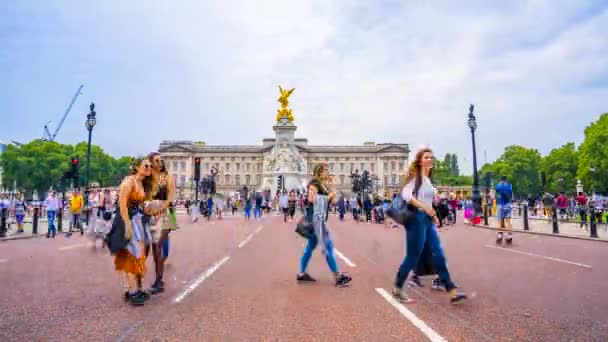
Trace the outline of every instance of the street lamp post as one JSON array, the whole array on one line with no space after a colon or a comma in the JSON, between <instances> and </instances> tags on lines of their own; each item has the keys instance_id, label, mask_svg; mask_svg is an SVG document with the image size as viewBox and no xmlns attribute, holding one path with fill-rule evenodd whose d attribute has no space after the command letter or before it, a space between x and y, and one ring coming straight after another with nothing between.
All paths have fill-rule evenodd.
<instances>
[{"instance_id":1,"label":"street lamp post","mask_svg":"<svg viewBox=\"0 0 608 342\"><path fill-rule=\"evenodd\" d=\"M590 173L591 173L591 177L592 193L595 193L595 180L596 170L594 166L592 164L589 169Z\"/></svg>"},{"instance_id":2,"label":"street lamp post","mask_svg":"<svg viewBox=\"0 0 608 342\"><path fill-rule=\"evenodd\" d=\"M89 188L90 166L91 145L92 131L96 123L96 112L94 111L95 105L94 103L91 103L90 108L90 112L87 116L87 121L86 119L85 125L88 131L87 159L86 172L86 177L85 182L87 198L88 198Z\"/></svg>"},{"instance_id":3,"label":"street lamp post","mask_svg":"<svg viewBox=\"0 0 608 342\"><path fill-rule=\"evenodd\" d=\"M481 211L481 197L479 187L479 178L477 166L476 146L475 139L475 131L477 127L476 119L474 113L474 106L472 103L469 108L468 121L468 125L471 131L472 144L473 154L473 188L472 199L474 211L474 215L477 216Z\"/></svg>"}]
</instances>

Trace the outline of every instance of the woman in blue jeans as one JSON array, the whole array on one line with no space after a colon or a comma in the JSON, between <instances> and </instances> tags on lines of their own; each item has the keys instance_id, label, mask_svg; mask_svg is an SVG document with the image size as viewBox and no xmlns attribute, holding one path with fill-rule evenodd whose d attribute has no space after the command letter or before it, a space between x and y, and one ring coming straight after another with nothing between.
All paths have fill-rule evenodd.
<instances>
[{"instance_id":1,"label":"woman in blue jeans","mask_svg":"<svg viewBox=\"0 0 608 342\"><path fill-rule=\"evenodd\" d=\"M466 299L466 295L458 291L456 286L451 280L437 231L435 227L438 223L437 215L432 206L433 199L436 191L431 182L433 163L433 151L429 148L425 148L417 152L415 160L410 167L402 194L402 198L409 204L418 209L414 218L406 225L406 242L407 254L398 271L395 282L395 286L392 292L393 296L402 303L414 302L403 291L403 286L410 272L416 268L425 245L430 248L433 258L433 263L438 273L440 281L450 295L451 302L456 303Z\"/></svg>"},{"instance_id":2,"label":"woman in blue jeans","mask_svg":"<svg viewBox=\"0 0 608 342\"><path fill-rule=\"evenodd\" d=\"M336 193L330 188L331 182L328 170L327 165L323 164L317 164L313 170L313 178L308 186L308 206L304 220L313 223L314 229L314 235L309 239L305 250L300 262L300 272L297 276L298 283L306 283L315 282L316 280L306 273L306 270L314 249L320 244L329 267L334 276L336 286L341 287L346 286L352 279L349 275L339 272L333 250L334 250L333 244L327 227L327 223L329 203L335 199Z\"/></svg>"}]
</instances>

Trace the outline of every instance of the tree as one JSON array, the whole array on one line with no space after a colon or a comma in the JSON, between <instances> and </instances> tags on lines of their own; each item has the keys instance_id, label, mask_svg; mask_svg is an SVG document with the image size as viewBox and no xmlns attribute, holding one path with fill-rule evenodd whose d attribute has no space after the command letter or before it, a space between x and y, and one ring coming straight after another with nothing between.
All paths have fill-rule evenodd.
<instances>
[{"instance_id":1,"label":"tree","mask_svg":"<svg viewBox=\"0 0 608 342\"><path fill-rule=\"evenodd\" d=\"M542 171L546 174L546 190L552 193L563 191L569 194L574 194L576 187L576 177L578 165L578 155L574 143L567 143L561 147L552 150L547 156L542 159L541 166Z\"/></svg>"},{"instance_id":2,"label":"tree","mask_svg":"<svg viewBox=\"0 0 608 342\"><path fill-rule=\"evenodd\" d=\"M587 126L584 132L585 136L583 143L579 147L577 176L583 183L585 189L594 189L599 192L608 192L608 113L603 113L598 120ZM596 172L590 171L592 166Z\"/></svg>"},{"instance_id":3,"label":"tree","mask_svg":"<svg viewBox=\"0 0 608 342\"><path fill-rule=\"evenodd\" d=\"M451 171L451 176L456 177L460 176L459 168L458 163L458 159L456 154L452 154L451 159L450 167Z\"/></svg>"},{"instance_id":4,"label":"tree","mask_svg":"<svg viewBox=\"0 0 608 342\"><path fill-rule=\"evenodd\" d=\"M480 177L483 177L486 172L491 172L495 184L501 176L507 177L507 180L512 183L515 196L522 197L526 196L530 193L538 193L540 190L540 168L541 158L540 154L537 150L515 145L512 145L505 148L505 152L494 162L490 164L485 164L480 171Z\"/></svg>"}]
</instances>

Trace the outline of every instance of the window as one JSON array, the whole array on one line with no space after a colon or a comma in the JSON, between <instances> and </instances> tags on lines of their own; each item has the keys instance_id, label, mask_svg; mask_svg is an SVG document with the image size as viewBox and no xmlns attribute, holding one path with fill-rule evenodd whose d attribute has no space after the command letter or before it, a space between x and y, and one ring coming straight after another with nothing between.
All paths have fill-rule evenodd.
<instances>
[{"instance_id":1,"label":"window","mask_svg":"<svg viewBox=\"0 0 608 342\"><path fill-rule=\"evenodd\" d=\"M210 165L209 163L205 163L204 166L204 167L203 171L205 172L210 169Z\"/></svg>"},{"instance_id":2,"label":"window","mask_svg":"<svg viewBox=\"0 0 608 342\"><path fill-rule=\"evenodd\" d=\"M371 172L375 172L375 163L371 163L370 166L370 170Z\"/></svg>"},{"instance_id":3,"label":"window","mask_svg":"<svg viewBox=\"0 0 608 342\"><path fill-rule=\"evenodd\" d=\"M180 178L180 187L185 187L186 183L186 179L185 175L181 175Z\"/></svg>"},{"instance_id":4,"label":"window","mask_svg":"<svg viewBox=\"0 0 608 342\"><path fill-rule=\"evenodd\" d=\"M385 175L383 178L383 183L385 187L389 185L388 178L389 177Z\"/></svg>"},{"instance_id":5,"label":"window","mask_svg":"<svg viewBox=\"0 0 608 342\"><path fill-rule=\"evenodd\" d=\"M392 185L396 185L397 183L397 178L396 174L392 174L391 177L391 183Z\"/></svg>"},{"instance_id":6,"label":"window","mask_svg":"<svg viewBox=\"0 0 608 342\"><path fill-rule=\"evenodd\" d=\"M226 163L225 166L225 171L228 172L230 171L230 163Z\"/></svg>"},{"instance_id":7,"label":"window","mask_svg":"<svg viewBox=\"0 0 608 342\"><path fill-rule=\"evenodd\" d=\"M234 162L235 161L235 157L231 157L231 159L230 160Z\"/></svg>"},{"instance_id":8,"label":"window","mask_svg":"<svg viewBox=\"0 0 608 342\"><path fill-rule=\"evenodd\" d=\"M262 168L262 163L257 163L257 172L261 172Z\"/></svg>"},{"instance_id":9,"label":"window","mask_svg":"<svg viewBox=\"0 0 608 342\"><path fill-rule=\"evenodd\" d=\"M240 175L236 175L235 178L235 185L240 185Z\"/></svg>"},{"instance_id":10,"label":"window","mask_svg":"<svg viewBox=\"0 0 608 342\"><path fill-rule=\"evenodd\" d=\"M399 165L398 170L400 171L404 169L404 162L402 161L400 161L398 165Z\"/></svg>"},{"instance_id":11,"label":"window","mask_svg":"<svg viewBox=\"0 0 608 342\"><path fill-rule=\"evenodd\" d=\"M388 162L384 162L383 164L383 168L384 172L388 172L389 171L388 166Z\"/></svg>"},{"instance_id":12,"label":"window","mask_svg":"<svg viewBox=\"0 0 608 342\"><path fill-rule=\"evenodd\" d=\"M261 184L261 175L256 175L256 184L259 185Z\"/></svg>"},{"instance_id":13,"label":"window","mask_svg":"<svg viewBox=\"0 0 608 342\"><path fill-rule=\"evenodd\" d=\"M350 163L350 171L353 172L355 167L355 164L354 163Z\"/></svg>"},{"instance_id":14,"label":"window","mask_svg":"<svg viewBox=\"0 0 608 342\"><path fill-rule=\"evenodd\" d=\"M237 172L240 171L240 163L236 163L236 170Z\"/></svg>"},{"instance_id":15,"label":"window","mask_svg":"<svg viewBox=\"0 0 608 342\"><path fill-rule=\"evenodd\" d=\"M251 176L250 175L246 175L245 178L245 183L246 185L250 185Z\"/></svg>"},{"instance_id":16,"label":"window","mask_svg":"<svg viewBox=\"0 0 608 342\"><path fill-rule=\"evenodd\" d=\"M245 167L247 172L250 172L251 166L251 164L250 163L246 163L246 167Z\"/></svg>"},{"instance_id":17,"label":"window","mask_svg":"<svg viewBox=\"0 0 608 342\"><path fill-rule=\"evenodd\" d=\"M225 184L229 185L230 183L231 179L230 175L225 175Z\"/></svg>"},{"instance_id":18,"label":"window","mask_svg":"<svg viewBox=\"0 0 608 342\"><path fill-rule=\"evenodd\" d=\"M221 157L220 160L223 161L225 160L225 157Z\"/></svg>"},{"instance_id":19,"label":"window","mask_svg":"<svg viewBox=\"0 0 608 342\"><path fill-rule=\"evenodd\" d=\"M176 172L178 171L178 163L177 161L173 161L172 164L172 170Z\"/></svg>"},{"instance_id":20,"label":"window","mask_svg":"<svg viewBox=\"0 0 608 342\"><path fill-rule=\"evenodd\" d=\"M391 171L395 171L396 169L396 163L393 161L391 161Z\"/></svg>"},{"instance_id":21,"label":"window","mask_svg":"<svg viewBox=\"0 0 608 342\"><path fill-rule=\"evenodd\" d=\"M219 171L219 166L220 164L219 163L215 163L214 165L217 170Z\"/></svg>"},{"instance_id":22,"label":"window","mask_svg":"<svg viewBox=\"0 0 608 342\"><path fill-rule=\"evenodd\" d=\"M340 171L342 171L343 173L344 169L344 163L340 163Z\"/></svg>"},{"instance_id":23,"label":"window","mask_svg":"<svg viewBox=\"0 0 608 342\"><path fill-rule=\"evenodd\" d=\"M339 177L340 181L340 184L343 185L344 183L345 177L344 175L340 175Z\"/></svg>"},{"instance_id":24,"label":"window","mask_svg":"<svg viewBox=\"0 0 608 342\"><path fill-rule=\"evenodd\" d=\"M214 157L209 158L213 161L214 159L215 161L215 157Z\"/></svg>"},{"instance_id":25,"label":"window","mask_svg":"<svg viewBox=\"0 0 608 342\"><path fill-rule=\"evenodd\" d=\"M335 164L333 163L331 163L329 164L330 172L333 172L334 170L334 168Z\"/></svg>"},{"instance_id":26,"label":"window","mask_svg":"<svg viewBox=\"0 0 608 342\"><path fill-rule=\"evenodd\" d=\"M360 170L364 170L365 168L365 163L360 163Z\"/></svg>"},{"instance_id":27,"label":"window","mask_svg":"<svg viewBox=\"0 0 608 342\"><path fill-rule=\"evenodd\" d=\"M185 172L186 164L183 160L181 163L180 161L180 171Z\"/></svg>"}]
</instances>

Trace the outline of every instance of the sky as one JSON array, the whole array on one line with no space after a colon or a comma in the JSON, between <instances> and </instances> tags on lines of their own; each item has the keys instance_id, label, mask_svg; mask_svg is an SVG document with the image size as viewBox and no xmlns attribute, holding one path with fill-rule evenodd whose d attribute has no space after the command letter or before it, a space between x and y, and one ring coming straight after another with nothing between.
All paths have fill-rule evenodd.
<instances>
[{"instance_id":1,"label":"sky","mask_svg":"<svg viewBox=\"0 0 608 342\"><path fill-rule=\"evenodd\" d=\"M273 137L279 86L296 89L290 99L299 136L314 145L358 145L366 141L408 143L412 150L429 145L440 155L457 153L462 171L470 173L472 161L471 135L467 123L468 105L475 104L478 163L492 162L512 143L538 149L543 155L568 142L582 143L585 127L608 109L608 4L605 0L415 1L312 0L304 1L245 0L119 1L20 0L0 2L0 140L25 142L42 137L44 123L54 130L78 86L85 85L56 140L71 144L86 140L85 118L92 100L96 103L97 121L92 140L113 156L140 155L157 149L163 139L195 140L213 144L261 144L262 138Z\"/></svg>"}]
</instances>

